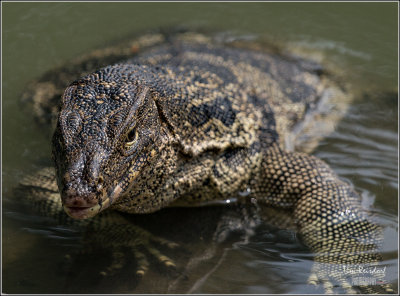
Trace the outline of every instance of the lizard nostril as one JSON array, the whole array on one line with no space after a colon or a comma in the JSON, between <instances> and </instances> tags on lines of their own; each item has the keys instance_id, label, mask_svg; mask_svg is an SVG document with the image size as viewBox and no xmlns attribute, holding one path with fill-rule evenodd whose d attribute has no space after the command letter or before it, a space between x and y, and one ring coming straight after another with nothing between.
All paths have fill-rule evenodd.
<instances>
[{"instance_id":1,"label":"lizard nostril","mask_svg":"<svg viewBox=\"0 0 400 296\"><path fill-rule=\"evenodd\" d=\"M98 192L102 190L103 188L104 178L100 175L98 178L97 182L97 186L96 188Z\"/></svg>"}]
</instances>

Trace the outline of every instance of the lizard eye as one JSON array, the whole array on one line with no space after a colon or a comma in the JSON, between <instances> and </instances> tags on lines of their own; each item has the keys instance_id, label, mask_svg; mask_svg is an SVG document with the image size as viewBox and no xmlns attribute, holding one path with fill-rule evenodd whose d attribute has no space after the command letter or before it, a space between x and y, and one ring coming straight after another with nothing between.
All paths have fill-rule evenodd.
<instances>
[{"instance_id":1,"label":"lizard eye","mask_svg":"<svg viewBox=\"0 0 400 296\"><path fill-rule=\"evenodd\" d=\"M133 146L137 140L138 138L138 133L136 128L135 127L131 129L126 136L125 140L125 144L126 148L129 148Z\"/></svg>"}]
</instances>

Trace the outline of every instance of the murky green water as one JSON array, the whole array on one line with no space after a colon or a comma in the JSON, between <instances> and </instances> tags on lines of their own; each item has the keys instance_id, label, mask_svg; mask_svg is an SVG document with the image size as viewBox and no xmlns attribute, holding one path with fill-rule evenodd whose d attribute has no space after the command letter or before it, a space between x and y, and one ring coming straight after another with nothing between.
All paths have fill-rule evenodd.
<instances>
[{"instance_id":1,"label":"murky green water","mask_svg":"<svg viewBox=\"0 0 400 296\"><path fill-rule=\"evenodd\" d=\"M158 3L4 3L3 7L2 138L2 179L3 225L2 241L3 293L165 293L169 283L165 270L153 270L138 284L128 270L122 275L103 280L95 275L105 258L92 257L72 265L73 275L66 271L62 256L78 248L77 234L66 229L45 226L45 222L28 211L15 210L11 190L22 176L38 168L43 159L48 159L50 151L49 139L33 124L29 114L21 111L18 103L22 90L30 80L38 77L50 68L89 50L152 28L181 26L206 28L222 32L226 35L262 37L292 47L301 47L306 51L321 52L327 62L342 70L341 76L352 84L357 96L348 113L334 132L321 142L315 154L329 163L339 175L351 182L367 203L373 203L385 227L384 261L388 280L397 283L398 150L397 51L397 3ZM217 259L197 271L197 278L203 277L203 281L180 281L175 288L177 292L221 293L312 293L321 291L305 284L311 265L311 256L292 233L265 227L259 228L248 244L238 241L222 246ZM199 230L193 222L201 221L202 212L181 213L187 237L193 238L192 245L198 245L197 251L208 244L195 234L204 233L205 238L209 230ZM163 215L147 218L159 221L161 226L169 223ZM170 257L191 257L177 250L169 254ZM179 229L179 223L169 227Z\"/></svg>"}]
</instances>

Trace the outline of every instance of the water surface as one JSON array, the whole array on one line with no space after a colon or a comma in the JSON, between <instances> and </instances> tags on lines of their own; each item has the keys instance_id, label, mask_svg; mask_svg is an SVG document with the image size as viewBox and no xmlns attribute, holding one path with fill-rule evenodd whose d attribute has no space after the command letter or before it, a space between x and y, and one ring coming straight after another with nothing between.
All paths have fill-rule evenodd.
<instances>
[{"instance_id":1,"label":"water surface","mask_svg":"<svg viewBox=\"0 0 400 296\"><path fill-rule=\"evenodd\" d=\"M2 243L3 293L162 293L171 289L171 281L167 271L158 266L139 282L134 279L134 265L125 269L124 274L105 279L98 278L98 272L109 258L93 256L67 266L63 255L79 249L79 234L66 228L52 226L26 208L16 205L11 190L24 175L38 168L50 158L50 142L48 136L33 124L29 112L22 112L19 102L21 93L28 82L63 62L87 51L153 28L168 27L200 27L220 32L224 36L255 38L261 37L288 47L300 49L335 67L346 81L351 84L355 99L346 115L333 132L320 142L314 154L329 163L338 174L353 184L362 195L364 203L371 204L385 226L384 261L387 279L397 285L398 191L397 7L394 3L117 3L4 3L3 8L2 153L2 227ZM293 232L276 229L266 224L258 228L248 242L239 237L227 242L220 247L218 256L197 270L193 277L198 280L179 281L173 288L178 292L215 293L318 293L323 290L305 285L311 267L312 257ZM184 231L191 253L167 250L169 257L183 260L202 253L208 246L211 229L198 227L204 212L194 210L172 213L182 216L182 223L176 222L170 228ZM168 224L168 213L148 217L146 223L157 226L159 232L166 231L161 225Z\"/></svg>"}]
</instances>

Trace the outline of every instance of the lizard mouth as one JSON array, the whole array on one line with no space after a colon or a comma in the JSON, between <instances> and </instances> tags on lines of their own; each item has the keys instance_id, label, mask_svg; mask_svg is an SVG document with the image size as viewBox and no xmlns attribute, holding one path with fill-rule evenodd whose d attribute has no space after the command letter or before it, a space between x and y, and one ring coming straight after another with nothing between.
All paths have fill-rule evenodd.
<instances>
[{"instance_id":1,"label":"lizard mouth","mask_svg":"<svg viewBox=\"0 0 400 296\"><path fill-rule=\"evenodd\" d=\"M101 205L97 204L91 207L87 206L70 206L64 205L64 210L68 215L69 216L74 219L85 219L90 218L94 216L99 213L102 207Z\"/></svg>"},{"instance_id":2,"label":"lizard mouth","mask_svg":"<svg viewBox=\"0 0 400 296\"><path fill-rule=\"evenodd\" d=\"M110 206L114 200L120 196L122 189L120 185L117 185L111 192L108 196L103 197L100 203L89 205L91 204L84 203L80 204L73 201L79 198L77 197L70 199L67 203L63 205L64 210L67 214L69 216L74 219L78 219L81 220L91 218L93 217Z\"/></svg>"}]
</instances>

